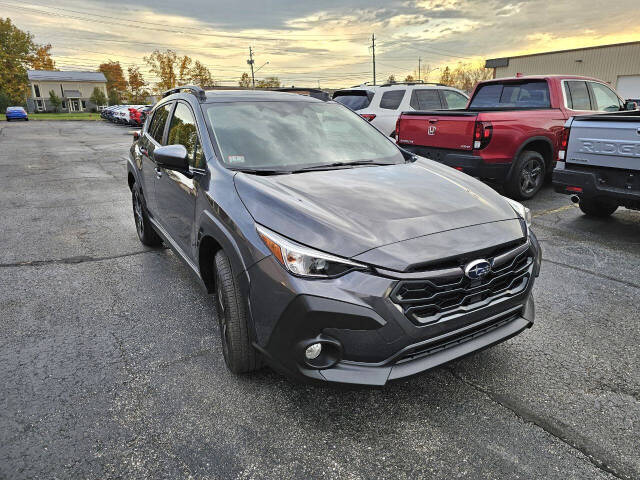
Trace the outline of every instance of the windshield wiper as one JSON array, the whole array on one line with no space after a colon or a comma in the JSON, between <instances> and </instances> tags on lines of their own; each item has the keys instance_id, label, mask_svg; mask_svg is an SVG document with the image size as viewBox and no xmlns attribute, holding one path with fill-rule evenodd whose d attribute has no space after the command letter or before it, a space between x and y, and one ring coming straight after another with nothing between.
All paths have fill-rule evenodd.
<instances>
[{"instance_id":1,"label":"windshield wiper","mask_svg":"<svg viewBox=\"0 0 640 480\"><path fill-rule=\"evenodd\" d=\"M287 170L264 169L242 168L232 168L229 170L246 173L258 175L271 175L288 174L292 172Z\"/></svg>"},{"instance_id":2,"label":"windshield wiper","mask_svg":"<svg viewBox=\"0 0 640 480\"><path fill-rule=\"evenodd\" d=\"M327 170L335 168L344 167L364 165L373 165L377 166L388 165L394 165L396 162L384 162L373 160L360 160L362 161L342 162L335 162L327 164L318 165L305 167L298 169L292 171L291 173L295 173L307 171L320 170Z\"/></svg>"}]
</instances>

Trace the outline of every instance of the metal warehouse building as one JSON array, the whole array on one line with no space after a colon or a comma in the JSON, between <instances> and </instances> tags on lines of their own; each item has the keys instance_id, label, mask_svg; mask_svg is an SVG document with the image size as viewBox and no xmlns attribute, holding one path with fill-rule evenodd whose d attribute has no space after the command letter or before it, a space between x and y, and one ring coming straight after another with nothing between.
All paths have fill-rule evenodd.
<instances>
[{"instance_id":1,"label":"metal warehouse building","mask_svg":"<svg viewBox=\"0 0 640 480\"><path fill-rule=\"evenodd\" d=\"M509 77L519 74L528 75L562 74L575 75L581 75L598 78L610 84L625 98L640 99L640 41L634 42L558 51L492 59L486 61L486 68L494 68L494 78Z\"/></svg>"}]
</instances>

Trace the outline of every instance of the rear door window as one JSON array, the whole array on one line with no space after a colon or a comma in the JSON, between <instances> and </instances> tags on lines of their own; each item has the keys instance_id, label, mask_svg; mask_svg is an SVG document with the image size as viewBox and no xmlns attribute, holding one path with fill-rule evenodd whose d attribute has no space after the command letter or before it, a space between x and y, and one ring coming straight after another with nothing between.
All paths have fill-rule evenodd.
<instances>
[{"instance_id":1,"label":"rear door window","mask_svg":"<svg viewBox=\"0 0 640 480\"><path fill-rule=\"evenodd\" d=\"M162 145L165 126L171 110L173 103L168 103L158 108L153 115L153 117L149 126L149 135L158 143Z\"/></svg>"},{"instance_id":2,"label":"rear door window","mask_svg":"<svg viewBox=\"0 0 640 480\"><path fill-rule=\"evenodd\" d=\"M365 91L358 91L354 91L336 92L333 98L336 101L346 106L352 110L356 111L361 110L368 107L373 97L373 93Z\"/></svg>"},{"instance_id":3,"label":"rear door window","mask_svg":"<svg viewBox=\"0 0 640 480\"><path fill-rule=\"evenodd\" d=\"M490 109L494 108L498 109L502 108L509 109L537 109L550 108L550 101L548 85L546 81L535 81L482 85L476 93L470 104L470 109Z\"/></svg>"},{"instance_id":4,"label":"rear door window","mask_svg":"<svg viewBox=\"0 0 640 480\"><path fill-rule=\"evenodd\" d=\"M393 90L385 92L382 96L380 103L380 108L384 109L388 109L395 110L399 107L404 97L405 93L405 89L400 89L398 90Z\"/></svg>"},{"instance_id":5,"label":"rear door window","mask_svg":"<svg viewBox=\"0 0 640 480\"><path fill-rule=\"evenodd\" d=\"M465 109L468 102L468 98L458 92L451 90L441 90L446 103L445 108L452 109Z\"/></svg>"},{"instance_id":6,"label":"rear door window","mask_svg":"<svg viewBox=\"0 0 640 480\"><path fill-rule=\"evenodd\" d=\"M618 97L611 89L604 85L596 82L589 82L596 105L594 105L595 109L606 112L613 112L621 110L622 105Z\"/></svg>"},{"instance_id":7,"label":"rear door window","mask_svg":"<svg viewBox=\"0 0 640 480\"><path fill-rule=\"evenodd\" d=\"M565 84L565 93L567 100L567 107L574 110L592 110L592 107L588 89L585 81L567 81Z\"/></svg>"},{"instance_id":8,"label":"rear door window","mask_svg":"<svg viewBox=\"0 0 640 480\"><path fill-rule=\"evenodd\" d=\"M416 110L426 110L441 109L443 108L438 90L434 89L414 89L411 96L410 106Z\"/></svg>"}]
</instances>

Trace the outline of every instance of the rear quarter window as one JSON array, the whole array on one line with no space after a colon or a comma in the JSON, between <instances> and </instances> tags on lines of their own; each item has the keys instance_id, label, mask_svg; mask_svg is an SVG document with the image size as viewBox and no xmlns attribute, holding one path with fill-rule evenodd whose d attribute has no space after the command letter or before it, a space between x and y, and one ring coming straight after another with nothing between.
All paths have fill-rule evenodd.
<instances>
[{"instance_id":1,"label":"rear quarter window","mask_svg":"<svg viewBox=\"0 0 640 480\"><path fill-rule=\"evenodd\" d=\"M489 109L493 108L520 109L550 108L550 102L548 85L546 81L530 81L516 83L512 82L501 84L489 84L480 86L473 98L469 107L471 109Z\"/></svg>"},{"instance_id":2,"label":"rear quarter window","mask_svg":"<svg viewBox=\"0 0 640 480\"><path fill-rule=\"evenodd\" d=\"M410 106L416 110L424 110L443 109L438 91L435 89L414 89L410 101Z\"/></svg>"},{"instance_id":3,"label":"rear quarter window","mask_svg":"<svg viewBox=\"0 0 640 480\"><path fill-rule=\"evenodd\" d=\"M590 98L587 86L585 81L567 81L565 84L565 92L567 103L567 108L575 110L583 110L587 111L592 109Z\"/></svg>"},{"instance_id":4,"label":"rear quarter window","mask_svg":"<svg viewBox=\"0 0 640 480\"><path fill-rule=\"evenodd\" d=\"M380 101L380 108L385 109L389 109L393 110L398 109L404 97L405 93L405 89L400 89L398 90L393 90L383 93L382 97Z\"/></svg>"},{"instance_id":5,"label":"rear quarter window","mask_svg":"<svg viewBox=\"0 0 640 480\"><path fill-rule=\"evenodd\" d=\"M361 110L369 106L374 95L370 92L362 91L352 91L350 92L337 92L333 98L337 102L338 102L355 111Z\"/></svg>"}]
</instances>

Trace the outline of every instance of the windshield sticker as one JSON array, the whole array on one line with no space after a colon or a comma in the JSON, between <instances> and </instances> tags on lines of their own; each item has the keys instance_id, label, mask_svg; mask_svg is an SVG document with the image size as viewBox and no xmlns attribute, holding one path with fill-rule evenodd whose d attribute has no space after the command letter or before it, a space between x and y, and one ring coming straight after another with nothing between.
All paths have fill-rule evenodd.
<instances>
[{"instance_id":1,"label":"windshield sticker","mask_svg":"<svg viewBox=\"0 0 640 480\"><path fill-rule=\"evenodd\" d=\"M229 155L228 158L229 163L233 163L231 164L238 163L244 163L245 161L245 157L242 155Z\"/></svg>"}]
</instances>

